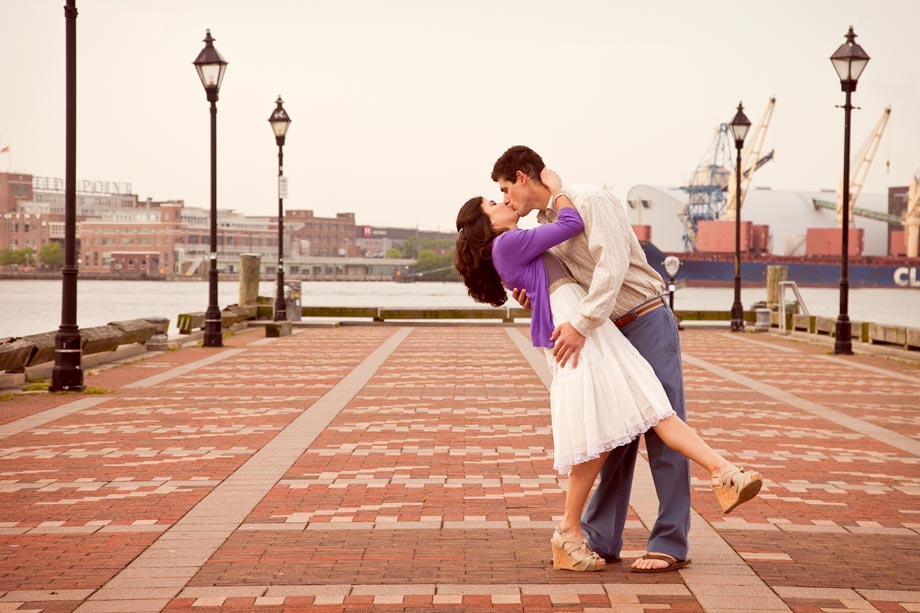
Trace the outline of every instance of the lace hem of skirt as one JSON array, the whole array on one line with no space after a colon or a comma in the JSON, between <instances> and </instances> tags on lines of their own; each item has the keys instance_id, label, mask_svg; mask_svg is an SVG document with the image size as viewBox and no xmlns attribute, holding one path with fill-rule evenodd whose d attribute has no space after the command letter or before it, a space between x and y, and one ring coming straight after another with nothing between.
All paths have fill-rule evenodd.
<instances>
[{"instance_id":1,"label":"lace hem of skirt","mask_svg":"<svg viewBox=\"0 0 920 613\"><path fill-rule=\"evenodd\" d=\"M571 454L561 457L554 455L554 469L564 475L570 474L572 466L596 459L603 453L628 444L645 432L656 425L662 420L676 414L672 409L666 415L653 417L640 424L630 427L625 434L581 453Z\"/></svg>"}]
</instances>

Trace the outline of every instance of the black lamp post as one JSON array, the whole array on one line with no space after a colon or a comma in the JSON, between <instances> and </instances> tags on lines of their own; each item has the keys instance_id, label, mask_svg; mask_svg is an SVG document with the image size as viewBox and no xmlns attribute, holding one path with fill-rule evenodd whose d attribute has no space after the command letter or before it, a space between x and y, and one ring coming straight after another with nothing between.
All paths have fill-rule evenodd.
<instances>
[{"instance_id":1,"label":"black lamp post","mask_svg":"<svg viewBox=\"0 0 920 613\"><path fill-rule=\"evenodd\" d=\"M845 96L844 112L845 116L844 137L844 162L842 194L843 203L842 220L840 298L839 314L836 323L834 353L852 355L851 326L848 314L848 249L850 204L849 181L850 147L850 124L852 107L851 95L856 89L858 79L870 58L863 48L855 42L856 36L851 25L845 37L847 41L839 47L830 58L839 77Z\"/></svg>"},{"instance_id":2,"label":"black lamp post","mask_svg":"<svg viewBox=\"0 0 920 613\"><path fill-rule=\"evenodd\" d=\"M65 98L66 112L65 145L65 262L62 271L62 283L63 287L61 323L55 337L55 354L50 391L82 391L84 387L81 364L82 350L82 341L77 321L77 283L78 271L76 255L76 20L78 12L75 6L75 0L67 0L65 7Z\"/></svg>"},{"instance_id":3,"label":"black lamp post","mask_svg":"<svg viewBox=\"0 0 920 613\"><path fill-rule=\"evenodd\" d=\"M283 222L283 200L286 195L283 185L283 148L287 131L292 120L283 107L283 101L280 94L276 102L276 107L268 120L273 130L278 148L278 262L276 278L277 282L273 321L286 321L286 310L284 296L284 264L283 247L284 243Z\"/></svg>"},{"instance_id":4,"label":"black lamp post","mask_svg":"<svg viewBox=\"0 0 920 613\"><path fill-rule=\"evenodd\" d=\"M217 238L216 159L216 122L218 94L226 68L227 62L214 47L210 31L206 30L205 46L193 63L197 70L210 104L210 136L211 158L210 179L211 183L210 220L210 240L209 301L205 318L205 332L203 342L204 347L222 347L222 326L221 313L218 304Z\"/></svg>"},{"instance_id":5,"label":"black lamp post","mask_svg":"<svg viewBox=\"0 0 920 613\"><path fill-rule=\"evenodd\" d=\"M739 101L737 112L730 125L735 142L736 150L736 183L735 206L735 221L734 300L731 310L731 332L744 332L743 309L741 302L740 242L740 223L742 199L741 188L741 180L742 168L741 153L745 137L751 124L744 113L742 105Z\"/></svg>"}]
</instances>

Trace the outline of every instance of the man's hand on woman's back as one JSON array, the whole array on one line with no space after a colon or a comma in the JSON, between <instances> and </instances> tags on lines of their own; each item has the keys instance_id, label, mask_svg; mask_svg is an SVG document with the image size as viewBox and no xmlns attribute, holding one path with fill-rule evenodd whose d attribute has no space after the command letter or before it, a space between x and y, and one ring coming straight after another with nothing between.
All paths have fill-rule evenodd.
<instances>
[{"instance_id":1,"label":"man's hand on woman's back","mask_svg":"<svg viewBox=\"0 0 920 613\"><path fill-rule=\"evenodd\" d=\"M551 336L551 340L554 341L553 353L555 360L559 363L560 367L564 367L570 358L572 361L572 368L577 367L579 354L585 343L586 338L568 321L556 327Z\"/></svg>"}]
</instances>

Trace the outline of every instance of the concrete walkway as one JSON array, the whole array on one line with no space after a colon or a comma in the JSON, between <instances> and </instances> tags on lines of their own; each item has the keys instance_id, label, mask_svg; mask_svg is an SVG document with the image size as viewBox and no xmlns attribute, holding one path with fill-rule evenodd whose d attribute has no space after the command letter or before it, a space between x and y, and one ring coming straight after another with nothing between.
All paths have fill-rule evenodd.
<instances>
[{"instance_id":1,"label":"concrete walkway","mask_svg":"<svg viewBox=\"0 0 920 613\"><path fill-rule=\"evenodd\" d=\"M761 468L768 481L760 498L722 517L701 469L694 469L691 565L675 574L630 574L627 563L641 554L658 506L647 465L640 457L622 563L590 575L552 570L548 539L562 509L564 481L552 472L546 364L527 341L526 328L493 326L349 326L302 329L292 336L266 340L256 329L228 338L224 349L187 349L87 375L86 384L110 390L102 395L30 394L0 401L0 611L328 611L405 610L596 611L920 611L920 364L867 356L831 357L826 348L773 336L690 328L682 333L690 421L712 445L739 464Z\"/></svg>"}]
</instances>

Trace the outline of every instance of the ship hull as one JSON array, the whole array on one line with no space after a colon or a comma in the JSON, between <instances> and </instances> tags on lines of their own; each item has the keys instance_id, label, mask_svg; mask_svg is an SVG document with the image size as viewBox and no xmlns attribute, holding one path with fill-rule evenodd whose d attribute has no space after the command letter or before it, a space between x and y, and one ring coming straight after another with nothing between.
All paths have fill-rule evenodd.
<instances>
[{"instance_id":1,"label":"ship hull","mask_svg":"<svg viewBox=\"0 0 920 613\"><path fill-rule=\"evenodd\" d=\"M828 258L759 257L743 255L741 265L742 284L746 286L765 286L768 265L780 265L788 268L788 279L803 287L835 287L839 285L841 274L840 260ZM677 253L673 254L663 252L651 243L642 243L649 263L663 278L668 279L663 267L663 260L669 255L676 255L682 263L677 279L691 286L709 287L732 286L734 282L734 255L707 256L698 254ZM920 289L920 258L863 258L853 259L848 265L848 280L850 288L891 288Z\"/></svg>"}]
</instances>

